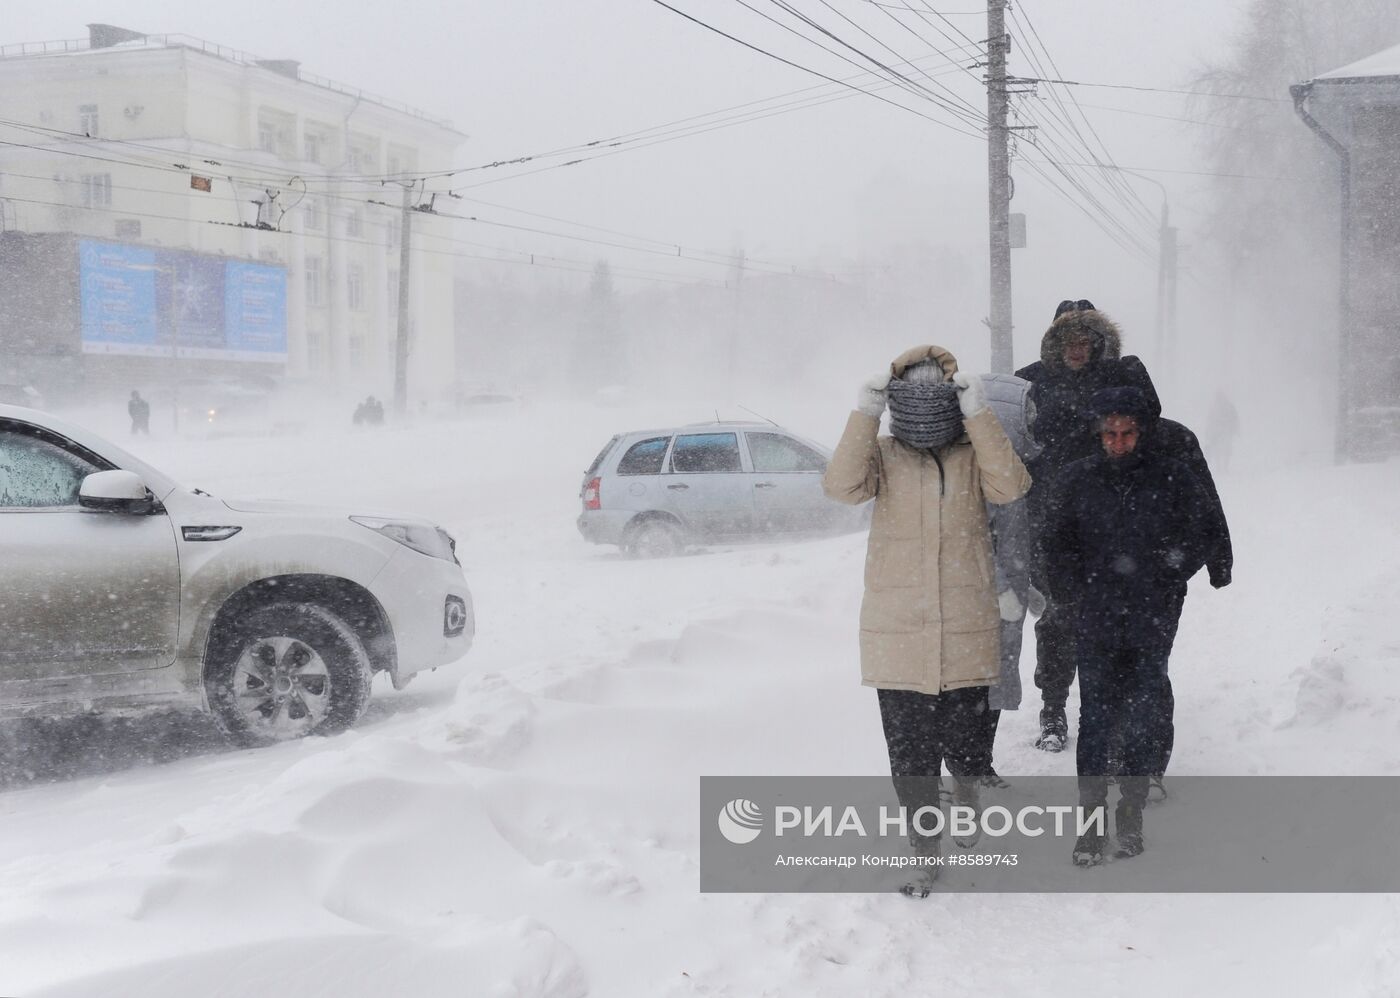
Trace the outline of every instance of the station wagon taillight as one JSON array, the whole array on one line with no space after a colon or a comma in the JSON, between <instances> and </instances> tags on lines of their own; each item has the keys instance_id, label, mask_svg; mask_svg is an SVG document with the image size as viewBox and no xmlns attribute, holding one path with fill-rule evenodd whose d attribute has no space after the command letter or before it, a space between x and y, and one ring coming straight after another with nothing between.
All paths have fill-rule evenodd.
<instances>
[{"instance_id":1,"label":"station wagon taillight","mask_svg":"<svg viewBox=\"0 0 1400 998\"><path fill-rule=\"evenodd\" d=\"M585 510L601 510L600 491L601 478L595 477L589 480L585 486L582 495Z\"/></svg>"}]
</instances>

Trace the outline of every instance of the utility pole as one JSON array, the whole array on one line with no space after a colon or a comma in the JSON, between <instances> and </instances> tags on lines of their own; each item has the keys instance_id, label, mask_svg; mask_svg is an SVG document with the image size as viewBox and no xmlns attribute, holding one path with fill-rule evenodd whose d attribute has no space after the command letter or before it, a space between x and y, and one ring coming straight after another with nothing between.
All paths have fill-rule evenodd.
<instances>
[{"instance_id":1,"label":"utility pole","mask_svg":"<svg viewBox=\"0 0 1400 998\"><path fill-rule=\"evenodd\" d=\"M1160 268L1165 300L1164 313L1165 343L1160 352L1163 363L1170 369L1177 340L1178 257L1178 230L1166 224L1166 210L1164 206L1160 248L1161 261Z\"/></svg>"},{"instance_id":2,"label":"utility pole","mask_svg":"<svg viewBox=\"0 0 1400 998\"><path fill-rule=\"evenodd\" d=\"M1008 104L1006 56L1010 43L1005 31L1005 11L1009 0L988 0L988 52L987 75L990 266L990 303L991 371L998 373L1011 373L1013 369L1012 349L1011 260L1009 222L1010 198Z\"/></svg>"},{"instance_id":3,"label":"utility pole","mask_svg":"<svg viewBox=\"0 0 1400 998\"><path fill-rule=\"evenodd\" d=\"M1164 356L1167 303L1167 246L1169 223L1168 205L1164 193L1159 225L1158 275L1156 328L1156 353L1159 359Z\"/></svg>"},{"instance_id":4,"label":"utility pole","mask_svg":"<svg viewBox=\"0 0 1400 998\"><path fill-rule=\"evenodd\" d=\"M395 348L395 373L393 406L395 414L401 416L407 412L407 373L408 355L411 229L414 209L412 184L407 184L404 188L401 222L397 320L397 334Z\"/></svg>"}]
</instances>

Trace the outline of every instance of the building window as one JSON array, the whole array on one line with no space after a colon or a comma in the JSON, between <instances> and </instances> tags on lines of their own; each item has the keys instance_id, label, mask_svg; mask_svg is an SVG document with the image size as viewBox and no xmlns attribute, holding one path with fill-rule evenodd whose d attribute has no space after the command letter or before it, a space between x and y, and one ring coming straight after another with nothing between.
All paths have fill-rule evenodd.
<instances>
[{"instance_id":1,"label":"building window","mask_svg":"<svg viewBox=\"0 0 1400 998\"><path fill-rule=\"evenodd\" d=\"M269 108L261 108L258 113L257 138L259 150L276 155L280 158L289 160L296 158L296 117L288 113Z\"/></svg>"},{"instance_id":2,"label":"building window","mask_svg":"<svg viewBox=\"0 0 1400 998\"><path fill-rule=\"evenodd\" d=\"M307 362L309 370L318 371L323 367L323 336L319 331L309 330L307 334Z\"/></svg>"},{"instance_id":3,"label":"building window","mask_svg":"<svg viewBox=\"0 0 1400 998\"><path fill-rule=\"evenodd\" d=\"M380 156L380 143L374 136L363 133L351 133L346 137L348 153L346 157L349 166L352 171L364 174L377 173Z\"/></svg>"},{"instance_id":4,"label":"building window","mask_svg":"<svg viewBox=\"0 0 1400 998\"><path fill-rule=\"evenodd\" d=\"M79 132L91 138L100 137L98 105L94 104L79 105Z\"/></svg>"},{"instance_id":5,"label":"building window","mask_svg":"<svg viewBox=\"0 0 1400 998\"><path fill-rule=\"evenodd\" d=\"M85 174L80 177L81 200L82 206L86 208L107 207L111 206L111 174Z\"/></svg>"},{"instance_id":6,"label":"building window","mask_svg":"<svg viewBox=\"0 0 1400 998\"><path fill-rule=\"evenodd\" d=\"M386 173L391 177L396 176L411 175L415 169L417 158L417 152L411 148L390 143L386 148Z\"/></svg>"},{"instance_id":7,"label":"building window","mask_svg":"<svg viewBox=\"0 0 1400 998\"><path fill-rule=\"evenodd\" d=\"M349 364L352 370L359 370L363 368L365 337L359 334L352 334L348 341L348 354Z\"/></svg>"},{"instance_id":8,"label":"building window","mask_svg":"<svg viewBox=\"0 0 1400 998\"><path fill-rule=\"evenodd\" d=\"M307 132L304 137L304 160L314 163L322 162L323 146L323 136L314 132Z\"/></svg>"},{"instance_id":9,"label":"building window","mask_svg":"<svg viewBox=\"0 0 1400 998\"><path fill-rule=\"evenodd\" d=\"M351 309L361 309L365 308L364 281L363 268L356 264L351 264L347 270L347 292L348 304Z\"/></svg>"},{"instance_id":10,"label":"building window","mask_svg":"<svg viewBox=\"0 0 1400 998\"><path fill-rule=\"evenodd\" d=\"M362 210L358 208L354 208L350 212L347 219L346 230L347 236L353 238L363 236L363 214Z\"/></svg>"},{"instance_id":11,"label":"building window","mask_svg":"<svg viewBox=\"0 0 1400 998\"><path fill-rule=\"evenodd\" d=\"M308 255L305 259L306 287L306 300L308 305L318 306L324 304L324 277L322 259L318 256Z\"/></svg>"},{"instance_id":12,"label":"building window","mask_svg":"<svg viewBox=\"0 0 1400 998\"><path fill-rule=\"evenodd\" d=\"M320 202L315 199L308 199L304 209L304 220L305 230L309 232L320 232L325 230L325 219L322 212Z\"/></svg>"}]
</instances>

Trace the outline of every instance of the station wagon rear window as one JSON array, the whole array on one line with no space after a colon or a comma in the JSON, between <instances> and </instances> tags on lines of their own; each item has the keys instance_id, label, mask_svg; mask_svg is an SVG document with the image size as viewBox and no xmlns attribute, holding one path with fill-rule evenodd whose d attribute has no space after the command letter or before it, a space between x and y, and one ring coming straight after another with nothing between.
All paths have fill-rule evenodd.
<instances>
[{"instance_id":1,"label":"station wagon rear window","mask_svg":"<svg viewBox=\"0 0 1400 998\"><path fill-rule=\"evenodd\" d=\"M660 473L670 437L664 436L640 441L632 445L620 460L617 471L618 475L652 475Z\"/></svg>"},{"instance_id":2,"label":"station wagon rear window","mask_svg":"<svg viewBox=\"0 0 1400 998\"><path fill-rule=\"evenodd\" d=\"M742 470L737 437L735 433L714 433L677 436L672 455L672 470L677 473L736 473Z\"/></svg>"}]
</instances>

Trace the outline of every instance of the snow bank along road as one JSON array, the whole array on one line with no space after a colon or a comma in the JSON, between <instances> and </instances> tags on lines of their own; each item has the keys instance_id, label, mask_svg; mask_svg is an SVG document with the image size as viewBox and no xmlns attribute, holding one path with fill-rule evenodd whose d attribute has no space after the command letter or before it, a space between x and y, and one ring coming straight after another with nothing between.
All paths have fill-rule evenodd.
<instances>
[{"instance_id":1,"label":"snow bank along road","mask_svg":"<svg viewBox=\"0 0 1400 998\"><path fill-rule=\"evenodd\" d=\"M699 774L880 774L886 769L873 692L859 688L855 634L864 538L739 547L641 564L584 544L574 530L580 471L613 431L674 420L674 414L574 409L384 431L214 441L140 440L141 451L178 478L213 492L401 509L435 517L457 536L481 620L478 645L468 658L397 693L382 687L364 724L345 736L253 751L226 750L195 718L49 724L0 748L0 995L613 996L901 995L929 993L938 981L970 995L1297 993L1392 994L1400 981L1400 902L1389 896L940 895L919 904L897 896L699 895L697 884ZM1392 617L1400 595L1400 543L1394 519L1400 462L1351 468L1281 467L1221 481L1237 540L1236 585L1221 592L1194 586L1172 664L1178 699L1177 771L1203 773L1400 773L1400 642ZM1033 711L1005 716L997 763L1005 775L1073 772L1072 752L1052 757L1032 750ZM1157 839L1135 865L1179 863L1210 842ZM789 423L794 429L829 438L835 426ZM1128 864L1084 873L1087 877L1130 875Z\"/></svg>"}]
</instances>

